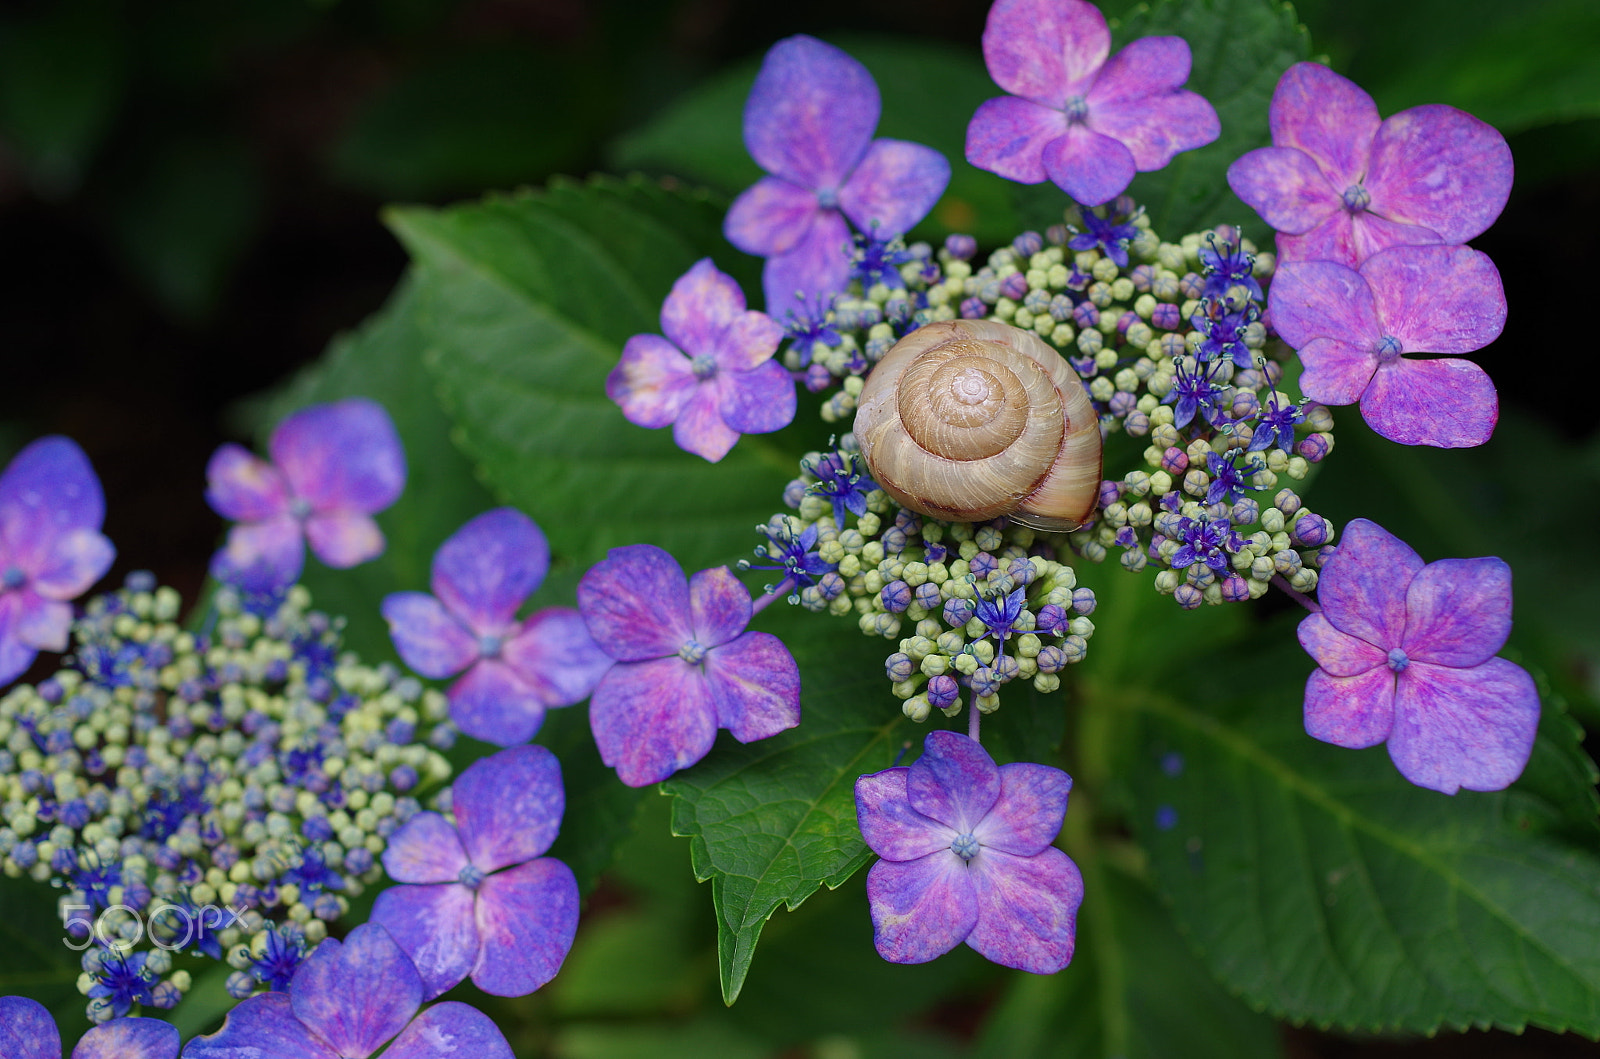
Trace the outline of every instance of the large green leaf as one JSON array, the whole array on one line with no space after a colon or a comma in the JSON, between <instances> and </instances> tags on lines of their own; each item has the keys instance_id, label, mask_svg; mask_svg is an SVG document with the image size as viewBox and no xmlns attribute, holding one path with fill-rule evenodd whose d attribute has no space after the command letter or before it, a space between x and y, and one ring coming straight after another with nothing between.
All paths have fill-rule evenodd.
<instances>
[{"instance_id":1,"label":"large green leaf","mask_svg":"<svg viewBox=\"0 0 1600 1059\"><path fill-rule=\"evenodd\" d=\"M81 970L77 948L83 942L69 942L57 904L59 893L48 885L25 878L0 878L0 951L7 955L0 973L0 996L25 995L50 1008L69 1043L90 1027L85 1014L87 999L77 992L76 981Z\"/></svg>"}]
</instances>

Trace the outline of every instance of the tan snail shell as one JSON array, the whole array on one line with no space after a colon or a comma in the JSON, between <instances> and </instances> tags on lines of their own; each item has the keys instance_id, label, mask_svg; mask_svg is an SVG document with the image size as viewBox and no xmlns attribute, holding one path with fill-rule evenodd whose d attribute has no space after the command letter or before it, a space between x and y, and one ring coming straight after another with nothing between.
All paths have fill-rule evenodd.
<instances>
[{"instance_id":1,"label":"tan snail shell","mask_svg":"<svg viewBox=\"0 0 1600 1059\"><path fill-rule=\"evenodd\" d=\"M1077 528L1092 517L1101 475L1102 445L1097 415L1079 378L1059 353L1033 333L994 321L953 320L926 324L892 346L866 378L853 429L874 481L902 506L942 520L972 522L1004 516L1037 529L1061 531Z\"/></svg>"}]
</instances>

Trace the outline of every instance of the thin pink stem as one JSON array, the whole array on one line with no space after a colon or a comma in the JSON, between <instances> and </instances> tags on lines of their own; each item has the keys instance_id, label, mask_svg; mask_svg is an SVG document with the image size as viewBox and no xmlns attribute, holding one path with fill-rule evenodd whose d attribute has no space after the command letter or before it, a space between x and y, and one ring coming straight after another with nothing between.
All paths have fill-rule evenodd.
<instances>
[{"instance_id":1,"label":"thin pink stem","mask_svg":"<svg viewBox=\"0 0 1600 1059\"><path fill-rule=\"evenodd\" d=\"M980 742L980 736L981 714L977 705L978 694L975 687L972 692L969 708L969 715L968 736L975 742Z\"/></svg>"},{"instance_id":2,"label":"thin pink stem","mask_svg":"<svg viewBox=\"0 0 1600 1059\"><path fill-rule=\"evenodd\" d=\"M779 597L784 596L793 588L795 583L792 577L786 577L783 581L769 590L755 597L752 603L752 616L759 613Z\"/></svg>"},{"instance_id":3,"label":"thin pink stem","mask_svg":"<svg viewBox=\"0 0 1600 1059\"><path fill-rule=\"evenodd\" d=\"M1270 583L1283 591L1309 611L1313 613L1319 613L1321 608L1318 603L1303 593L1295 589L1280 575L1273 575Z\"/></svg>"}]
</instances>

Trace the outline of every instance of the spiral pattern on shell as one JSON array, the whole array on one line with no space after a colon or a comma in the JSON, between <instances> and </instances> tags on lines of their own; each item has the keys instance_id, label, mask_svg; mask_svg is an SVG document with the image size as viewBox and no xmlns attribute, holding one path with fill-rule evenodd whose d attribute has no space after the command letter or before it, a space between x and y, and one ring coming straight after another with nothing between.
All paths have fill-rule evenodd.
<instances>
[{"instance_id":1,"label":"spiral pattern on shell","mask_svg":"<svg viewBox=\"0 0 1600 1059\"><path fill-rule=\"evenodd\" d=\"M888 351L866 379L853 429L874 481L905 508L943 520L971 522L1006 516L1039 530L1074 530L1092 517L1101 473L1101 438L1097 416L1078 376L1057 352L1034 334L1000 322L958 320L932 323L912 332Z\"/></svg>"}]
</instances>

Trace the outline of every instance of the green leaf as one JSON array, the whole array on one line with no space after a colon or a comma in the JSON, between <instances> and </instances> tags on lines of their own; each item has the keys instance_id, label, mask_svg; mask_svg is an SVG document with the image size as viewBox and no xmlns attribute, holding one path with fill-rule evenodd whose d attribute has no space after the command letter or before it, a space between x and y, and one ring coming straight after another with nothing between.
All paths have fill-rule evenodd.
<instances>
[{"instance_id":1,"label":"green leaf","mask_svg":"<svg viewBox=\"0 0 1600 1059\"><path fill-rule=\"evenodd\" d=\"M76 982L81 969L78 952L68 946L62 916L57 907L58 893L47 884L28 879L0 877L0 950L6 957L0 976L0 996L26 995L50 1009L65 1040L72 1041L90 1027L85 1013L87 999L77 991Z\"/></svg>"}]
</instances>

